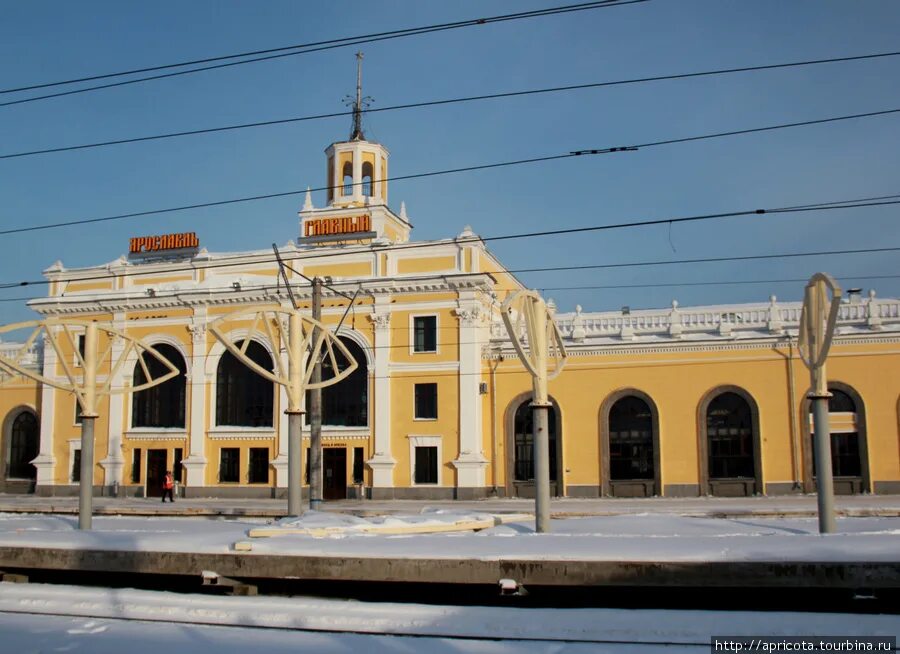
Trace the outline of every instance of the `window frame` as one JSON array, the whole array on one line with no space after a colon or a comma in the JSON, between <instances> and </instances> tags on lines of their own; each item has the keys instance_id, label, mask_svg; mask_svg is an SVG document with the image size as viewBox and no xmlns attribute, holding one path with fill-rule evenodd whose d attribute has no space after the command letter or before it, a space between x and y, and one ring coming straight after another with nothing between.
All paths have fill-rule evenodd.
<instances>
[{"instance_id":1,"label":"window frame","mask_svg":"<svg viewBox=\"0 0 900 654\"><path fill-rule=\"evenodd\" d=\"M410 345L409 347L411 355L430 354L440 354L440 341L439 337L440 321L440 315L437 313L416 313L410 315L409 330L410 328ZM416 349L416 320L420 318L434 318L434 350L429 350L425 349L421 350Z\"/></svg>"},{"instance_id":2,"label":"window frame","mask_svg":"<svg viewBox=\"0 0 900 654\"><path fill-rule=\"evenodd\" d=\"M414 383L413 388L413 419L416 421L437 421L439 414L439 403L438 382L424 382L422 383ZM420 415L420 410L419 391L420 387L424 389L426 387L433 387L434 391L433 400L433 416L424 415Z\"/></svg>"},{"instance_id":3,"label":"window frame","mask_svg":"<svg viewBox=\"0 0 900 654\"><path fill-rule=\"evenodd\" d=\"M410 452L410 485L420 487L439 487L443 486L443 466L442 437L438 435L411 435L408 437ZM420 447L432 447L436 448L436 473L434 482L416 482L416 449Z\"/></svg>"},{"instance_id":4,"label":"window frame","mask_svg":"<svg viewBox=\"0 0 900 654\"><path fill-rule=\"evenodd\" d=\"M223 484L229 484L240 483L240 470L241 448L239 447L220 447L219 452L218 483ZM236 479L224 479L225 465L225 461L224 460L226 452L236 452L237 454L233 466Z\"/></svg>"}]
</instances>

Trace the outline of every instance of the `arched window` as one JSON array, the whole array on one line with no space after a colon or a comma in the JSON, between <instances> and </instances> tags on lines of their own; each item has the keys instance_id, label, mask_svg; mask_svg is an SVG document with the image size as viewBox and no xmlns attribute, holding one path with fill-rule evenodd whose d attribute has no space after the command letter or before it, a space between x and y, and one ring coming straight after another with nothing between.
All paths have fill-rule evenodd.
<instances>
[{"instance_id":1,"label":"arched window","mask_svg":"<svg viewBox=\"0 0 900 654\"><path fill-rule=\"evenodd\" d=\"M374 195L373 190L373 166L371 162L364 162L362 168L362 183L363 195L370 197Z\"/></svg>"},{"instance_id":2,"label":"arched window","mask_svg":"<svg viewBox=\"0 0 900 654\"><path fill-rule=\"evenodd\" d=\"M727 392L718 396L709 403L707 411L708 464L708 475L710 479L747 478L755 478L752 414L751 409L747 401L737 393Z\"/></svg>"},{"instance_id":3,"label":"arched window","mask_svg":"<svg viewBox=\"0 0 900 654\"><path fill-rule=\"evenodd\" d=\"M849 393L835 388L828 388L832 396L828 402L829 414L845 414L841 416L830 416L830 429L832 472L834 478L862 478L862 466L858 428L858 420L856 404ZM810 451L814 452L814 433L811 421L810 426ZM816 465L814 456L812 456L813 476L816 477ZM862 492L862 484L851 485L854 489L859 488L858 492ZM810 414L813 410L812 403L810 403Z\"/></svg>"},{"instance_id":4,"label":"arched window","mask_svg":"<svg viewBox=\"0 0 900 654\"><path fill-rule=\"evenodd\" d=\"M654 479L653 427L651 410L645 401L635 396L627 396L618 400L610 410L609 422L610 478L614 480Z\"/></svg>"},{"instance_id":5,"label":"arched window","mask_svg":"<svg viewBox=\"0 0 900 654\"><path fill-rule=\"evenodd\" d=\"M344 337L339 337L357 363L357 367L347 378L336 384L322 389L322 425L333 426L359 427L368 425L368 380L366 358L362 349L356 342ZM334 375L330 359L326 356L322 364L322 379L328 379ZM309 393L307 393L307 424L309 421ZM338 358L338 364L343 367L344 362Z\"/></svg>"},{"instance_id":6,"label":"arched window","mask_svg":"<svg viewBox=\"0 0 900 654\"><path fill-rule=\"evenodd\" d=\"M216 393L216 424L222 426L269 427L273 426L273 405L274 393L273 382L267 380L239 361L231 352L226 350L219 362L217 370ZM251 341L246 350L247 357L263 369L272 370L273 362L267 350L256 341ZM243 345L243 340L234 344L240 349Z\"/></svg>"},{"instance_id":7,"label":"arched window","mask_svg":"<svg viewBox=\"0 0 900 654\"><path fill-rule=\"evenodd\" d=\"M345 196L349 196L353 195L353 167L352 162L347 161L343 166L342 179L343 184L342 193Z\"/></svg>"},{"instance_id":8,"label":"arched window","mask_svg":"<svg viewBox=\"0 0 900 654\"><path fill-rule=\"evenodd\" d=\"M35 414L30 411L23 411L14 419L10 433L10 446L7 473L7 478L20 479L36 479L36 468L30 463L39 453L39 425Z\"/></svg>"},{"instance_id":9,"label":"arched window","mask_svg":"<svg viewBox=\"0 0 900 654\"><path fill-rule=\"evenodd\" d=\"M514 419L514 481L534 481L534 454L533 421L532 409L530 400L526 400L517 408ZM555 411L551 408L548 412L549 457L550 481L554 483L557 479L557 432Z\"/></svg>"},{"instance_id":10,"label":"arched window","mask_svg":"<svg viewBox=\"0 0 900 654\"><path fill-rule=\"evenodd\" d=\"M159 385L133 394L132 405L132 427L181 428L185 427L185 412L186 366L183 356L174 346L166 344L154 345L156 351L178 368L178 375ZM140 360L135 367L133 377L133 388L147 382L144 365L152 378L163 376L170 371L165 365L153 356L141 354L143 365Z\"/></svg>"}]
</instances>

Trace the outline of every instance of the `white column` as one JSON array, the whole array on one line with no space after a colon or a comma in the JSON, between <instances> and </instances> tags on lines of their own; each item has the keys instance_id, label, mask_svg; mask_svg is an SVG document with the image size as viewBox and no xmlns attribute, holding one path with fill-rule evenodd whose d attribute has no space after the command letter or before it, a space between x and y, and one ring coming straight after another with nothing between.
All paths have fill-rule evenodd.
<instances>
[{"instance_id":1,"label":"white column","mask_svg":"<svg viewBox=\"0 0 900 654\"><path fill-rule=\"evenodd\" d=\"M482 405L479 390L479 384L481 380L481 361L480 326L482 314L480 305L474 296L474 292L468 291L460 293L460 308L456 310L459 319L459 365L459 456L453 463L457 470L457 488L484 488L485 471L488 462L482 451Z\"/></svg>"},{"instance_id":2,"label":"white column","mask_svg":"<svg viewBox=\"0 0 900 654\"><path fill-rule=\"evenodd\" d=\"M362 180L362 151L358 148L354 148L353 153L352 167L353 173L353 201L364 202L363 187L360 183Z\"/></svg>"},{"instance_id":3,"label":"white column","mask_svg":"<svg viewBox=\"0 0 900 654\"><path fill-rule=\"evenodd\" d=\"M393 488L393 470L396 463L391 454L391 388L389 374L391 334L390 316L388 304L390 300L386 297L376 297L375 312L370 318L374 324L375 369L374 400L371 404L374 408L374 456L366 462L373 472L373 488Z\"/></svg>"},{"instance_id":4,"label":"white column","mask_svg":"<svg viewBox=\"0 0 900 654\"><path fill-rule=\"evenodd\" d=\"M206 359L207 345L206 308L195 308L194 321L188 328L192 335L191 365L186 376L190 391L189 454L182 462L187 474L187 488L205 486L205 476L207 461L205 456L206 414L207 398Z\"/></svg>"},{"instance_id":5,"label":"white column","mask_svg":"<svg viewBox=\"0 0 900 654\"><path fill-rule=\"evenodd\" d=\"M284 412L288 405L287 389L284 385L277 385L279 399L276 416L278 421L277 440L278 448L277 455L271 462L275 472L275 486L281 488L288 488L288 415ZM286 351L280 354L282 361L282 369L287 370L288 364L288 359Z\"/></svg>"},{"instance_id":6,"label":"white column","mask_svg":"<svg viewBox=\"0 0 900 654\"><path fill-rule=\"evenodd\" d=\"M52 486L55 462L53 455L53 434L55 414L54 409L56 390L48 385L44 384L41 387L40 432L40 448L38 456L31 462L37 468L37 487ZM47 378L54 379L56 375L57 355L48 339L44 338L42 375Z\"/></svg>"},{"instance_id":7,"label":"white column","mask_svg":"<svg viewBox=\"0 0 900 654\"><path fill-rule=\"evenodd\" d=\"M124 467L124 460L122 454L123 420L125 402L131 401L132 395L114 391L123 389L125 381L121 366L111 381L111 388L114 392L109 395L108 446L107 457L98 462L104 470L104 485L110 486L115 482L123 483L122 475ZM115 337L112 344L111 353L111 361L116 363L123 354L125 345L123 338ZM118 312L113 315L113 327L121 331L125 331L125 318L124 313Z\"/></svg>"}]
</instances>

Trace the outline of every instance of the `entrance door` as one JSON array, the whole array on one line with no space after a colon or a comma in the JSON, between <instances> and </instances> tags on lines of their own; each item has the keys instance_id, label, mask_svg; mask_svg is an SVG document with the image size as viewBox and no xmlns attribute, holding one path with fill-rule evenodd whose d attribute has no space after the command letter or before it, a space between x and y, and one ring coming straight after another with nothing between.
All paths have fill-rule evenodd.
<instances>
[{"instance_id":1,"label":"entrance door","mask_svg":"<svg viewBox=\"0 0 900 654\"><path fill-rule=\"evenodd\" d=\"M167 467L167 450L163 449L150 449L147 453L147 469L146 482L147 486L146 493L148 497L162 497L162 485Z\"/></svg>"},{"instance_id":2,"label":"entrance door","mask_svg":"<svg viewBox=\"0 0 900 654\"><path fill-rule=\"evenodd\" d=\"M346 448L323 448L323 468L324 472L323 489L323 499L328 500L347 499L347 459Z\"/></svg>"}]
</instances>

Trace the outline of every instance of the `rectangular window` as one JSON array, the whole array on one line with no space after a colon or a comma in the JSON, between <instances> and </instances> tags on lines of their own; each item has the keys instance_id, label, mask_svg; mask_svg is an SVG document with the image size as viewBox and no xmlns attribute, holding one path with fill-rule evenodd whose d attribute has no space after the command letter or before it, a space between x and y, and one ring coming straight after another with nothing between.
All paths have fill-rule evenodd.
<instances>
[{"instance_id":1,"label":"rectangular window","mask_svg":"<svg viewBox=\"0 0 900 654\"><path fill-rule=\"evenodd\" d=\"M81 367L81 360L83 360L85 353L85 345L86 339L84 334L82 334L77 336L77 346L78 352L81 356L80 360L78 355L73 355L75 360L75 367Z\"/></svg>"},{"instance_id":2,"label":"rectangular window","mask_svg":"<svg viewBox=\"0 0 900 654\"><path fill-rule=\"evenodd\" d=\"M239 482L240 458L240 448L221 448L220 453L219 482Z\"/></svg>"},{"instance_id":3,"label":"rectangular window","mask_svg":"<svg viewBox=\"0 0 900 654\"><path fill-rule=\"evenodd\" d=\"M414 338L414 352L437 352L437 316L418 316L413 318Z\"/></svg>"},{"instance_id":4,"label":"rectangular window","mask_svg":"<svg viewBox=\"0 0 900 654\"><path fill-rule=\"evenodd\" d=\"M183 448L174 448L173 473L173 479L180 484L184 484L183 475L183 465L182 467L183 452Z\"/></svg>"},{"instance_id":5,"label":"rectangular window","mask_svg":"<svg viewBox=\"0 0 900 654\"><path fill-rule=\"evenodd\" d=\"M310 448L306 448L305 457L305 471L304 484L309 484L310 470Z\"/></svg>"},{"instance_id":6,"label":"rectangular window","mask_svg":"<svg viewBox=\"0 0 900 654\"><path fill-rule=\"evenodd\" d=\"M267 484L269 481L269 452L268 448L250 448L249 453L249 483L260 483Z\"/></svg>"},{"instance_id":7,"label":"rectangular window","mask_svg":"<svg viewBox=\"0 0 900 654\"><path fill-rule=\"evenodd\" d=\"M415 447L415 473L414 480L416 484L437 484L438 468L437 456L438 448L434 446Z\"/></svg>"},{"instance_id":8,"label":"rectangular window","mask_svg":"<svg viewBox=\"0 0 900 654\"><path fill-rule=\"evenodd\" d=\"M133 454L131 476L131 482L136 484L141 482L142 451L141 449L137 448L133 450Z\"/></svg>"},{"instance_id":9,"label":"rectangular window","mask_svg":"<svg viewBox=\"0 0 900 654\"><path fill-rule=\"evenodd\" d=\"M74 424L81 425L82 423L82 408L80 403L76 397L75 404L75 413Z\"/></svg>"},{"instance_id":10,"label":"rectangular window","mask_svg":"<svg viewBox=\"0 0 900 654\"><path fill-rule=\"evenodd\" d=\"M427 419L432 420L437 419L437 383L414 384L414 393L415 397L414 408L414 418L419 419Z\"/></svg>"},{"instance_id":11,"label":"rectangular window","mask_svg":"<svg viewBox=\"0 0 900 654\"><path fill-rule=\"evenodd\" d=\"M71 476L73 483L80 483L81 453L81 449L77 449L73 451L72 471Z\"/></svg>"},{"instance_id":12,"label":"rectangular window","mask_svg":"<svg viewBox=\"0 0 900 654\"><path fill-rule=\"evenodd\" d=\"M355 447L353 451L353 484L359 484L364 483L364 447Z\"/></svg>"}]
</instances>

